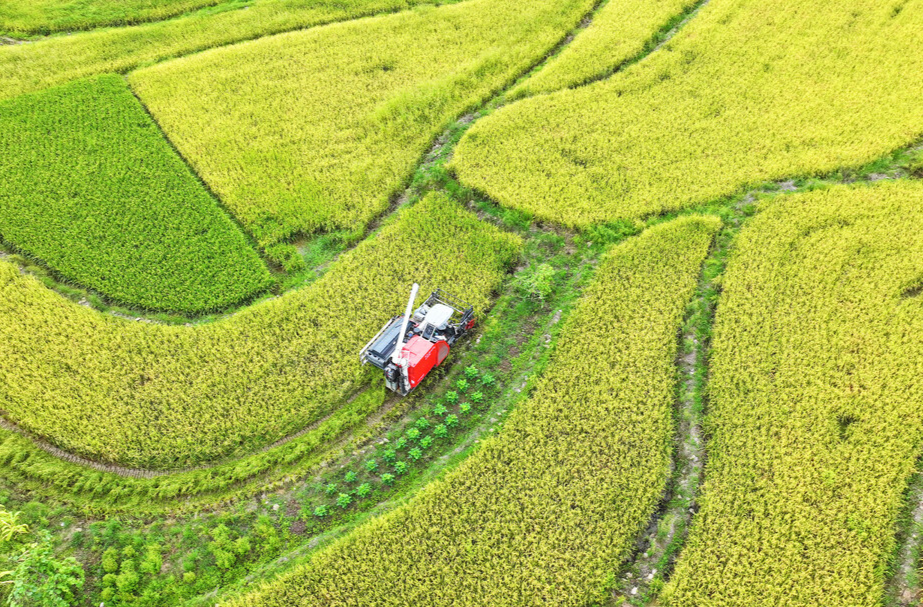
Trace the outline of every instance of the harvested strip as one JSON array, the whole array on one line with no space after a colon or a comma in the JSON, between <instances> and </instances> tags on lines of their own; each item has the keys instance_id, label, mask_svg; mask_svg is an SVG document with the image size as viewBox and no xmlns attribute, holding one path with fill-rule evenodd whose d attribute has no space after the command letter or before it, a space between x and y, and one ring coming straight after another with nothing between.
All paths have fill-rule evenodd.
<instances>
[{"instance_id":1,"label":"harvested strip","mask_svg":"<svg viewBox=\"0 0 923 607\"><path fill-rule=\"evenodd\" d=\"M613 581L611 574L629 553L634 538L653 513L669 474L673 429L674 359L684 308L694 290L701 264L720 222L716 218L690 217L663 224L613 249L603 258L594 283L568 320L547 371L532 397L513 413L498 437L488 440L455 470L425 488L408 504L365 525L317 555L307 565L251 594L229 603L229 607L265 607L305 605L583 605L599 597Z\"/></svg>"},{"instance_id":2,"label":"harvested strip","mask_svg":"<svg viewBox=\"0 0 923 607\"><path fill-rule=\"evenodd\" d=\"M41 259L62 279L93 289L116 302L146 309L193 313L219 309L249 299L272 284L271 275L240 229L215 201L170 146L120 76L104 76L0 103L0 238L27 254Z\"/></svg>"},{"instance_id":3,"label":"harvested strip","mask_svg":"<svg viewBox=\"0 0 923 607\"><path fill-rule=\"evenodd\" d=\"M19 34L46 34L63 31L82 30L108 25L123 25L161 19L206 6L217 4L223 0L130 0L92 0L76 3L71 0L1 0L0 5L0 32Z\"/></svg>"},{"instance_id":4,"label":"harvested strip","mask_svg":"<svg viewBox=\"0 0 923 607\"><path fill-rule=\"evenodd\" d=\"M356 354L375 331L402 306L407 286L417 280L425 291L451 286L453 293L483 311L520 245L519 239L488 226L444 198L433 195L404 212L376 236L343 255L331 270L310 286L253 306L216 323L182 327L129 322L68 302L7 262L0 261L0 409L10 421L72 453L133 468L183 468L225 457L244 455L290 434L329 414L364 382Z\"/></svg>"},{"instance_id":5,"label":"harvested strip","mask_svg":"<svg viewBox=\"0 0 923 607\"><path fill-rule=\"evenodd\" d=\"M881 604L887 563L893 551L895 526L923 439L923 301L912 293L923 281L923 184L896 182L868 187L841 187L776 199L743 229L729 264L717 315L711 368L708 460L700 505L687 546L664 597L667 605L749 605L876 606Z\"/></svg>"},{"instance_id":6,"label":"harvested strip","mask_svg":"<svg viewBox=\"0 0 923 607\"><path fill-rule=\"evenodd\" d=\"M361 232L365 225L388 207L389 198L403 187L417 163L450 121L481 103L531 67L592 8L592 0L473 0L455 5L413 11L276 36L179 59L132 73L130 83L173 142L203 178L266 248L298 234L345 229Z\"/></svg>"},{"instance_id":7,"label":"harvested strip","mask_svg":"<svg viewBox=\"0 0 923 607\"><path fill-rule=\"evenodd\" d=\"M509 98L517 98L579 86L593 79L604 76L643 51L645 47L661 29L696 4L697 0L608 0L600 9L587 28L579 33L567 47L538 72L511 91Z\"/></svg>"},{"instance_id":8,"label":"harvested strip","mask_svg":"<svg viewBox=\"0 0 923 607\"><path fill-rule=\"evenodd\" d=\"M254 0L252 4L236 10L195 14L161 22L59 36L22 45L0 46L0 98L6 98L60 84L83 77L113 72L123 73L137 67L215 47L291 30L382 13L403 10L431 0Z\"/></svg>"},{"instance_id":9,"label":"harvested strip","mask_svg":"<svg viewBox=\"0 0 923 607\"><path fill-rule=\"evenodd\" d=\"M604 82L516 102L475 123L458 145L453 164L463 182L486 193L504 205L527 211L538 217L573 227L636 218L700 204L734 193L750 184L800 175L817 175L870 162L923 136L923 52L923 0L854 0L846 10L839 0L812 0L795 4L782 0L712 0L663 48Z\"/></svg>"},{"instance_id":10,"label":"harvested strip","mask_svg":"<svg viewBox=\"0 0 923 607\"><path fill-rule=\"evenodd\" d=\"M337 441L378 409L383 402L383 387L368 390L338 409L334 413L310 426L289 441L243 458L210 467L170 473L131 472L97 464L85 466L86 461L67 454L54 454L42 449L32 441L14 432L0 428L0 477L21 491L28 491L34 498L66 502L89 514L130 513L135 516L192 510L251 494L283 479L295 476L324 459Z\"/></svg>"}]
</instances>

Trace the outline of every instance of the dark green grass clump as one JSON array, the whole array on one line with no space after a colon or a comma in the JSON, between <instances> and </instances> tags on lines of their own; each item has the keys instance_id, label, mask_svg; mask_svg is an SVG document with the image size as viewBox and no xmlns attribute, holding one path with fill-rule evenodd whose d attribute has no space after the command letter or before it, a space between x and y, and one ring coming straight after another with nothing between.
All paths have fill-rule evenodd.
<instances>
[{"instance_id":1,"label":"dark green grass clump","mask_svg":"<svg viewBox=\"0 0 923 607\"><path fill-rule=\"evenodd\" d=\"M20 251L43 261L63 280L93 289L115 302L143 309L193 313L215 310L247 299L267 288L273 279L242 231L222 209L175 152L119 76L104 76L0 103L0 238Z\"/></svg>"}]
</instances>

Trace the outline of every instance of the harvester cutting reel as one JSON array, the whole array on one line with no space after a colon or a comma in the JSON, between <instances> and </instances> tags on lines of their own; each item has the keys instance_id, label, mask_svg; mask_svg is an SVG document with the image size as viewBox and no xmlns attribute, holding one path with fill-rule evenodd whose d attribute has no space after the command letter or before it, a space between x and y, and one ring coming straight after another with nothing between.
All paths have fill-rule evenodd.
<instances>
[{"instance_id":1,"label":"harvester cutting reel","mask_svg":"<svg viewBox=\"0 0 923 607\"><path fill-rule=\"evenodd\" d=\"M422 382L429 372L444 361L456 340L468 332L475 324L473 307L458 301L440 289L433 292L422 305L411 314L419 288L414 282L404 315L392 318L362 350L360 356L362 363L370 363L384 371L387 387L398 394L405 396Z\"/></svg>"}]
</instances>

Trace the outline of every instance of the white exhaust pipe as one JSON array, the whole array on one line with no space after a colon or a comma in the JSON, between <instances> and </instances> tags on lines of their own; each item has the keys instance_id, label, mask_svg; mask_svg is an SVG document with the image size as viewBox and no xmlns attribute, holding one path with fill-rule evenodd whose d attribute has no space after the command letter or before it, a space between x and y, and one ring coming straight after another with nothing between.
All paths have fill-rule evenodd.
<instances>
[{"instance_id":1,"label":"white exhaust pipe","mask_svg":"<svg viewBox=\"0 0 923 607\"><path fill-rule=\"evenodd\" d=\"M415 300L417 294L420 286L414 282L407 305L399 336L399 340L392 355L392 360L396 365L401 366L403 347L404 349L404 340Z\"/></svg>"}]
</instances>

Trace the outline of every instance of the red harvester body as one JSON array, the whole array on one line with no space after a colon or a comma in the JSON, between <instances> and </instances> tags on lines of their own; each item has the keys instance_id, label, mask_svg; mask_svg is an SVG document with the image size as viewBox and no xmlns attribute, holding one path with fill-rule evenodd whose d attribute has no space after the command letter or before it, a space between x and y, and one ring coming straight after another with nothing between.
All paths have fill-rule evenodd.
<instances>
[{"instance_id":1,"label":"red harvester body","mask_svg":"<svg viewBox=\"0 0 923 607\"><path fill-rule=\"evenodd\" d=\"M404 316L394 316L363 349L359 355L364 365L367 361L385 372L386 386L403 397L419 385L432 369L441 364L446 358L454 342L474 326L475 320L472 307L456 301L444 291L438 289L410 316L419 285L414 284Z\"/></svg>"}]
</instances>

